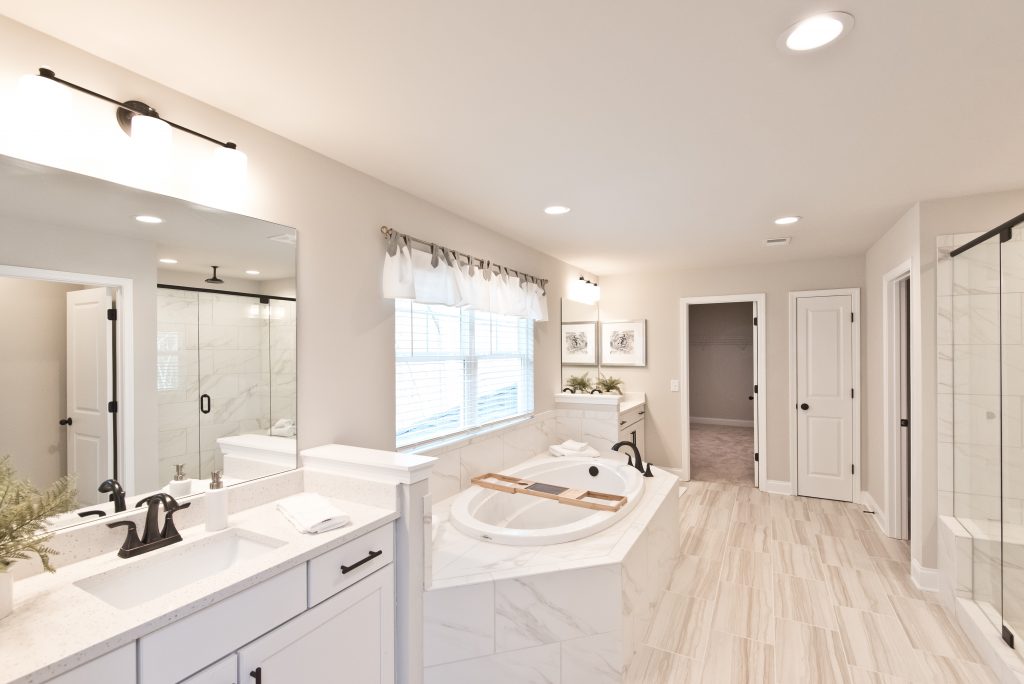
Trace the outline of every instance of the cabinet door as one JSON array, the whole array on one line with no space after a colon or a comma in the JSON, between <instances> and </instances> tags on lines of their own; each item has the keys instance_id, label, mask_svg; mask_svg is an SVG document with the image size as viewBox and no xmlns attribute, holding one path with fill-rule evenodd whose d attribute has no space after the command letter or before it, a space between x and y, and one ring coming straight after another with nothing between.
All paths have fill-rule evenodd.
<instances>
[{"instance_id":1,"label":"cabinet door","mask_svg":"<svg viewBox=\"0 0 1024 684\"><path fill-rule=\"evenodd\" d=\"M136 684L136 646L133 642L54 678L48 681L52 684L94 684L99 681L108 684Z\"/></svg>"},{"instance_id":2,"label":"cabinet door","mask_svg":"<svg viewBox=\"0 0 1024 684\"><path fill-rule=\"evenodd\" d=\"M394 565L388 565L335 596L314 607L239 651L239 673L242 684L293 684L298 682L380 684L394 684Z\"/></svg>"}]
</instances>

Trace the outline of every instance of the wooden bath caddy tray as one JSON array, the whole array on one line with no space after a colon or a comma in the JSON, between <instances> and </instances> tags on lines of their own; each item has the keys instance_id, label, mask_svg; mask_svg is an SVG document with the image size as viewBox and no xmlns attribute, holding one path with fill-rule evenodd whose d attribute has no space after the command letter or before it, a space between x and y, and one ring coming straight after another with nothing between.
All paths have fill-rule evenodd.
<instances>
[{"instance_id":1,"label":"wooden bath caddy tray","mask_svg":"<svg viewBox=\"0 0 1024 684\"><path fill-rule=\"evenodd\" d=\"M487 473L472 478L471 483L481 487L513 494L519 493L554 500L558 503L597 510L615 512L621 509L627 502L627 497L619 495L580 489L576 489L518 478L496 473ZM595 499L612 502L607 504L585 499Z\"/></svg>"}]
</instances>

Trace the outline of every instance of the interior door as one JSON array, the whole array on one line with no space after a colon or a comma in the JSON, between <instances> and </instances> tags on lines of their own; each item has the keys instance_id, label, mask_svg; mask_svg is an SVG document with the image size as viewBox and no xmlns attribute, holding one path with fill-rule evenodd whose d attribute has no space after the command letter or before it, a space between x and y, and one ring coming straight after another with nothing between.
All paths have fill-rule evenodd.
<instances>
[{"instance_id":1,"label":"interior door","mask_svg":"<svg viewBox=\"0 0 1024 684\"><path fill-rule=\"evenodd\" d=\"M853 453L852 296L848 295L798 297L796 304L796 350L798 495L846 501L853 501Z\"/></svg>"},{"instance_id":2,"label":"interior door","mask_svg":"<svg viewBox=\"0 0 1024 684\"><path fill-rule=\"evenodd\" d=\"M899 356L900 369L899 373L900 383L900 471L904 476L903 486L906 492L905 507L901 516L901 539L910 539L910 430L909 423L911 406L910 397L910 282L908 277L899 283Z\"/></svg>"},{"instance_id":3,"label":"interior door","mask_svg":"<svg viewBox=\"0 0 1024 684\"><path fill-rule=\"evenodd\" d=\"M751 383L752 389L751 395L753 403L753 430L754 460L753 464L754 474L754 488L759 487L759 454L760 450L759 431L759 397L758 376L758 352L759 346L758 307L756 301L751 303L752 308L753 342L753 375Z\"/></svg>"},{"instance_id":4,"label":"interior door","mask_svg":"<svg viewBox=\"0 0 1024 684\"><path fill-rule=\"evenodd\" d=\"M109 288L94 288L67 292L67 416L62 422L67 428L67 474L76 478L80 505L98 504L108 499L97 491L99 484L113 473L113 441L111 437L112 417L107 408L112 396L112 359L113 341L107 312L112 306L112 296Z\"/></svg>"}]
</instances>

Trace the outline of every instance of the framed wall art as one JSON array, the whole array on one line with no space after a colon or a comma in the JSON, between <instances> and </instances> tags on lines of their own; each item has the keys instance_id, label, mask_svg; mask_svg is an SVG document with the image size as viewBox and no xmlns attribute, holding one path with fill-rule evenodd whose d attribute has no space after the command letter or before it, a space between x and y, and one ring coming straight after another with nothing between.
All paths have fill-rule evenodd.
<instances>
[{"instance_id":1,"label":"framed wall art","mask_svg":"<svg viewBox=\"0 0 1024 684\"><path fill-rule=\"evenodd\" d=\"M561 365L590 366L597 365L597 348L598 344L597 331L597 322L573 322L561 324Z\"/></svg>"},{"instance_id":2,"label":"framed wall art","mask_svg":"<svg viewBox=\"0 0 1024 684\"><path fill-rule=\"evenodd\" d=\"M639 320L614 322L602 322L600 329L600 357L602 366L646 366L646 319Z\"/></svg>"}]
</instances>

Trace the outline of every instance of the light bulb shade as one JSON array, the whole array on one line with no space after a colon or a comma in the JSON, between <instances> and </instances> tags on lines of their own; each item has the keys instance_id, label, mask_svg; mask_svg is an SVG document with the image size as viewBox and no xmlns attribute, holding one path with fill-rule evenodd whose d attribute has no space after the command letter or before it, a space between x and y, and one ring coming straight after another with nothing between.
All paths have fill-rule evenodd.
<instances>
[{"instance_id":1,"label":"light bulb shade","mask_svg":"<svg viewBox=\"0 0 1024 684\"><path fill-rule=\"evenodd\" d=\"M50 79L35 75L24 75L19 82L19 97L38 114L57 113L65 115L71 106L71 91L64 86Z\"/></svg>"},{"instance_id":2,"label":"light bulb shade","mask_svg":"<svg viewBox=\"0 0 1024 684\"><path fill-rule=\"evenodd\" d=\"M247 172L247 155L236 148L220 147L215 151L215 163L219 174L228 179L235 182L240 182L244 180Z\"/></svg>"},{"instance_id":3,"label":"light bulb shade","mask_svg":"<svg viewBox=\"0 0 1024 684\"><path fill-rule=\"evenodd\" d=\"M569 299L584 304L593 305L599 301L600 293L600 287L581 278L576 280L571 281L568 294Z\"/></svg>"},{"instance_id":4,"label":"light bulb shade","mask_svg":"<svg viewBox=\"0 0 1024 684\"><path fill-rule=\"evenodd\" d=\"M71 93L69 89L49 79L35 75L26 75L21 77L18 84L16 105L9 110L11 120L3 119L3 129L0 133L0 141L11 154L33 161L66 169L81 145L80 141L75 140L73 133L75 124Z\"/></svg>"},{"instance_id":5,"label":"light bulb shade","mask_svg":"<svg viewBox=\"0 0 1024 684\"><path fill-rule=\"evenodd\" d=\"M137 114L131 118L131 137L133 147L142 155L153 160L165 157L169 154L171 143L171 127L164 121L156 117Z\"/></svg>"}]
</instances>

